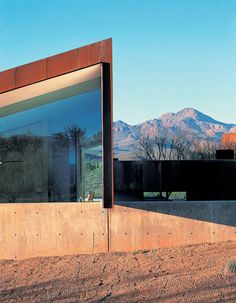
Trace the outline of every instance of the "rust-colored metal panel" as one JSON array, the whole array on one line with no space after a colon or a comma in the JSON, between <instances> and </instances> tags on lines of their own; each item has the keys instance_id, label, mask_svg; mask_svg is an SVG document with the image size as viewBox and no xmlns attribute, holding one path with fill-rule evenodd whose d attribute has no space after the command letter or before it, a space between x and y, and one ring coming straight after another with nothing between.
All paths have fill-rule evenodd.
<instances>
[{"instance_id":1,"label":"rust-colored metal panel","mask_svg":"<svg viewBox=\"0 0 236 303\"><path fill-rule=\"evenodd\" d=\"M28 203L20 204L0 204L0 259L21 259L41 256L66 255L84 253L89 253L108 252L107 220L107 211L101 207L101 203Z\"/></svg>"},{"instance_id":2,"label":"rust-colored metal panel","mask_svg":"<svg viewBox=\"0 0 236 303\"><path fill-rule=\"evenodd\" d=\"M96 62L101 62L100 52L101 48L101 43L99 42L100 43L95 43L88 46L88 64L91 65L96 64Z\"/></svg>"},{"instance_id":3,"label":"rust-colored metal panel","mask_svg":"<svg viewBox=\"0 0 236 303\"><path fill-rule=\"evenodd\" d=\"M87 46L82 47L78 49L78 55L79 53L78 60L78 68L83 68L87 66L93 65L101 62L112 63L112 39L108 39L100 42L94 43Z\"/></svg>"},{"instance_id":4,"label":"rust-colored metal panel","mask_svg":"<svg viewBox=\"0 0 236 303\"><path fill-rule=\"evenodd\" d=\"M47 78L55 77L56 76L69 72L74 71L78 69L78 49L76 49L57 55L47 58Z\"/></svg>"},{"instance_id":5,"label":"rust-colored metal panel","mask_svg":"<svg viewBox=\"0 0 236 303\"><path fill-rule=\"evenodd\" d=\"M12 68L12 69L7 70L0 73L0 93L10 90L14 89L15 87L15 74L16 68Z\"/></svg>"},{"instance_id":6,"label":"rust-colored metal panel","mask_svg":"<svg viewBox=\"0 0 236 303\"><path fill-rule=\"evenodd\" d=\"M89 65L88 62L89 61L88 58L88 48L89 47L85 46L78 49L78 68L83 68Z\"/></svg>"},{"instance_id":7,"label":"rust-colored metal panel","mask_svg":"<svg viewBox=\"0 0 236 303\"><path fill-rule=\"evenodd\" d=\"M106 39L108 40L104 40L100 42L100 59L102 62L106 62L111 63L112 61L112 39Z\"/></svg>"},{"instance_id":8,"label":"rust-colored metal panel","mask_svg":"<svg viewBox=\"0 0 236 303\"><path fill-rule=\"evenodd\" d=\"M236 143L236 133L231 133L227 134L223 134L222 139L222 143Z\"/></svg>"},{"instance_id":9,"label":"rust-colored metal panel","mask_svg":"<svg viewBox=\"0 0 236 303\"><path fill-rule=\"evenodd\" d=\"M41 59L43 60L35 61L35 62L20 66L16 68L16 88L35 83L46 79L46 59Z\"/></svg>"},{"instance_id":10,"label":"rust-colored metal panel","mask_svg":"<svg viewBox=\"0 0 236 303\"><path fill-rule=\"evenodd\" d=\"M112 75L112 38L98 42L85 46L66 52L21 66L5 71L0 72L0 93L17 88L41 81L47 79L61 75L72 71L83 68L103 62L110 63L111 75ZM111 78L111 93L112 91L112 76Z\"/></svg>"}]
</instances>

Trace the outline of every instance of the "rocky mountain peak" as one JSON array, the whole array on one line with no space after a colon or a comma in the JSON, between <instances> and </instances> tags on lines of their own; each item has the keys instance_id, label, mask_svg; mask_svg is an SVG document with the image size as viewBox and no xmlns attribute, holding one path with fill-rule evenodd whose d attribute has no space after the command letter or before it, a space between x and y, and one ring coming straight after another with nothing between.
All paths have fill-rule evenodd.
<instances>
[{"instance_id":1,"label":"rocky mountain peak","mask_svg":"<svg viewBox=\"0 0 236 303\"><path fill-rule=\"evenodd\" d=\"M170 129L173 133L182 130L186 131L197 138L217 140L221 140L223 133L236 132L236 124L229 124L218 121L207 115L193 108L185 108L175 113L167 113L163 115L159 118L152 119L136 125L130 125L120 120L113 123L114 140L115 150L130 151L132 150L133 146L140 137L149 135L152 136L156 136L160 128L163 127Z\"/></svg>"}]
</instances>

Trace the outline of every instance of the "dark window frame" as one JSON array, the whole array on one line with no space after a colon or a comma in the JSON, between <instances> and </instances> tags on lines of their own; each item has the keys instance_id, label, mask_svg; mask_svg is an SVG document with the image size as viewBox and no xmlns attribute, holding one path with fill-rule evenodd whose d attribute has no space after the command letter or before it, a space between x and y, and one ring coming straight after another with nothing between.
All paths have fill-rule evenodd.
<instances>
[{"instance_id":1,"label":"dark window frame","mask_svg":"<svg viewBox=\"0 0 236 303\"><path fill-rule=\"evenodd\" d=\"M102 92L102 139L103 161L103 208L112 208L114 204L114 199L113 164L113 144L112 109L112 105L111 74L111 68L110 63L102 63L102 86L101 84Z\"/></svg>"}]
</instances>

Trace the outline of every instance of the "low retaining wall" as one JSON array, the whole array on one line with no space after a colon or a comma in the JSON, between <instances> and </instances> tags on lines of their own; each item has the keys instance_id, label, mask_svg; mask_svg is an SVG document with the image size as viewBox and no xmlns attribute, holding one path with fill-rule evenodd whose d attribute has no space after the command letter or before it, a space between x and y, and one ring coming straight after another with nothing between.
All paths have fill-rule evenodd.
<instances>
[{"instance_id":1,"label":"low retaining wall","mask_svg":"<svg viewBox=\"0 0 236 303\"><path fill-rule=\"evenodd\" d=\"M65 255L83 253L87 253L108 252L107 219L107 211L103 209L101 203L26 203L24 204L0 204L0 259L7 259L26 258L40 256Z\"/></svg>"},{"instance_id":2,"label":"low retaining wall","mask_svg":"<svg viewBox=\"0 0 236 303\"><path fill-rule=\"evenodd\" d=\"M126 251L144 249L150 249L162 247L169 247L206 242L216 242L232 240L236 240L236 202L209 201L201 202L176 201L152 202L122 202L115 206L111 213L110 222L110 251Z\"/></svg>"},{"instance_id":3,"label":"low retaining wall","mask_svg":"<svg viewBox=\"0 0 236 303\"><path fill-rule=\"evenodd\" d=\"M147 202L123 202L111 209L103 209L101 203L43 203L21 204L0 204L0 259L18 259L40 256L63 255L86 253L96 253L112 251L127 251L168 247L205 242L214 242L236 240L236 202L209 201L205 202L170 201L164 202L151 201Z\"/></svg>"}]
</instances>

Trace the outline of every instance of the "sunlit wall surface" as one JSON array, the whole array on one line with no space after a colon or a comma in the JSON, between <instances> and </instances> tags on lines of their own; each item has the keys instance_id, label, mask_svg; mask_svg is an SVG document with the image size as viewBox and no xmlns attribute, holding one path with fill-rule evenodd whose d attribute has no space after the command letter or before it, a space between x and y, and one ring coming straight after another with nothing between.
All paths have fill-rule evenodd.
<instances>
[{"instance_id":1,"label":"sunlit wall surface","mask_svg":"<svg viewBox=\"0 0 236 303\"><path fill-rule=\"evenodd\" d=\"M26 88L22 88L5 94L1 100L7 104L0 108L0 202L43 202L98 201L102 200L102 113L101 76L101 65L71 73L72 81L69 75L57 77Z\"/></svg>"}]
</instances>

